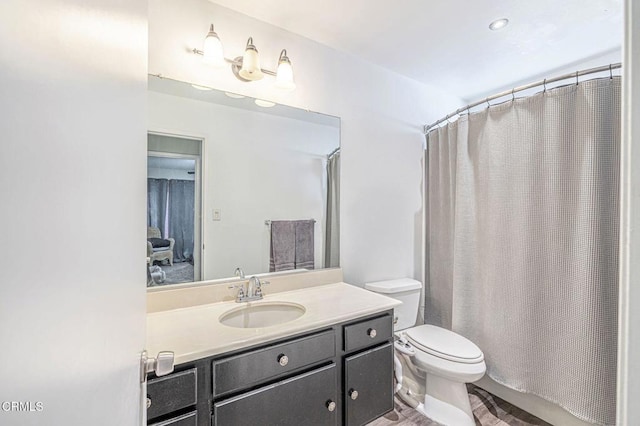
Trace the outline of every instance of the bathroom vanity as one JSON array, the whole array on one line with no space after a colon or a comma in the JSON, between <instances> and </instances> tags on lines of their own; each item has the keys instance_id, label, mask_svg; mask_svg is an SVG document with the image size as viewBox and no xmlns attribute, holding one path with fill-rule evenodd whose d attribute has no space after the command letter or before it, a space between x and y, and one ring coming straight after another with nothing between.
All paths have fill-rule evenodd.
<instances>
[{"instance_id":1,"label":"bathroom vanity","mask_svg":"<svg viewBox=\"0 0 640 426\"><path fill-rule=\"evenodd\" d=\"M363 425L393 409L393 308L399 302L343 283L267 295L263 301L247 304L225 302L149 314L148 319L149 335L163 350L175 350L176 366L172 374L161 377L149 374L147 392L147 416L149 425L195 426L260 425ZM306 310L299 318L277 325L258 327L227 326L220 323L226 312L262 305L267 306L277 304L300 304ZM193 320L191 329L185 324Z\"/></svg>"}]
</instances>

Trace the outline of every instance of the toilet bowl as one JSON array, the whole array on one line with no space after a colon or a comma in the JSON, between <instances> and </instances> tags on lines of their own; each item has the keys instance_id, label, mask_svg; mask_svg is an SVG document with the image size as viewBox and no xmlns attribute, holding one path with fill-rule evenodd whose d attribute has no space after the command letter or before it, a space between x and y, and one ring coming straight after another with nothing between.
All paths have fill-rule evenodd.
<instances>
[{"instance_id":1,"label":"toilet bowl","mask_svg":"<svg viewBox=\"0 0 640 426\"><path fill-rule=\"evenodd\" d=\"M466 383L475 382L485 375L486 367L482 351L471 341L452 331L432 325L415 325L422 286L420 282L409 279L385 281L366 284L364 288L401 300L404 304L394 310L396 339L395 345L397 361L396 370L401 369L402 373L398 379L399 384L398 395L415 409L431 419L444 425L475 425L466 387Z\"/></svg>"}]
</instances>

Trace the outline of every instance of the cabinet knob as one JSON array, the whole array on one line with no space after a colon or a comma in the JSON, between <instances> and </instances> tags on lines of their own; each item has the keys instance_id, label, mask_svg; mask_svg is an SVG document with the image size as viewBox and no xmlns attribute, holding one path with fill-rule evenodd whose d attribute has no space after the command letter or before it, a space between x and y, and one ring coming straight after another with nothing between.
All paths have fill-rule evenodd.
<instances>
[{"instance_id":1,"label":"cabinet knob","mask_svg":"<svg viewBox=\"0 0 640 426\"><path fill-rule=\"evenodd\" d=\"M349 394L349 395L352 400L356 400L357 399L359 394L357 393L359 392L354 389L350 389Z\"/></svg>"},{"instance_id":2,"label":"cabinet knob","mask_svg":"<svg viewBox=\"0 0 640 426\"><path fill-rule=\"evenodd\" d=\"M371 328L367 331L367 333L370 338L375 338L377 335L377 331L375 329Z\"/></svg>"},{"instance_id":3,"label":"cabinet knob","mask_svg":"<svg viewBox=\"0 0 640 426\"><path fill-rule=\"evenodd\" d=\"M146 402L146 407L148 410L151 406L152 402L150 397L148 396L147 395Z\"/></svg>"},{"instance_id":4,"label":"cabinet knob","mask_svg":"<svg viewBox=\"0 0 640 426\"><path fill-rule=\"evenodd\" d=\"M329 400L326 402L326 406L328 410L328 411L332 412L335 411L336 407L336 403L333 401Z\"/></svg>"},{"instance_id":5,"label":"cabinet knob","mask_svg":"<svg viewBox=\"0 0 640 426\"><path fill-rule=\"evenodd\" d=\"M289 360L287 356L283 354L280 354L278 357L278 362L281 366L285 366L288 364Z\"/></svg>"}]
</instances>

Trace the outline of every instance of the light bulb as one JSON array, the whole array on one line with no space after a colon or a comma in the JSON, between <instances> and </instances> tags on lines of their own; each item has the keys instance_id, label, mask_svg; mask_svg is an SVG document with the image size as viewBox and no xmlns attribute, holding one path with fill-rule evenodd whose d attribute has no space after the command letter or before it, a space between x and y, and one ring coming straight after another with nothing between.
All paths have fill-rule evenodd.
<instances>
[{"instance_id":1,"label":"light bulb","mask_svg":"<svg viewBox=\"0 0 640 426\"><path fill-rule=\"evenodd\" d=\"M262 79L264 75L261 70L259 60L258 52L253 43L252 37L249 37L243 57L242 63L242 67L238 73L241 77L247 80L254 81Z\"/></svg>"},{"instance_id":2,"label":"light bulb","mask_svg":"<svg viewBox=\"0 0 640 426\"><path fill-rule=\"evenodd\" d=\"M216 67L221 67L225 65L224 55L222 45L220 40L218 36L214 30L213 24L211 24L209 32L206 37L203 44L203 61L208 64L212 65Z\"/></svg>"},{"instance_id":3,"label":"light bulb","mask_svg":"<svg viewBox=\"0 0 640 426\"><path fill-rule=\"evenodd\" d=\"M295 89L296 85L293 78L293 72L291 63L289 59L286 54L286 50L282 50L279 60L278 65L276 76L276 81L275 86L281 89L290 91Z\"/></svg>"}]
</instances>

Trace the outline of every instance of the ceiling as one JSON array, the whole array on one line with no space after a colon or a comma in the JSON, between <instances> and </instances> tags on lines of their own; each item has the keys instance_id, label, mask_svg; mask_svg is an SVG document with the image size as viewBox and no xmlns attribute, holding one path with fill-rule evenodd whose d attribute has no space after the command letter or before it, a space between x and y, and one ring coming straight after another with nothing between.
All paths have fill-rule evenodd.
<instances>
[{"instance_id":1,"label":"ceiling","mask_svg":"<svg viewBox=\"0 0 640 426\"><path fill-rule=\"evenodd\" d=\"M623 33L623 9L621 0L401 0L325 0L312 2L296 0L210 0L215 3L342 51L350 53L378 65L421 82L439 87L466 100L471 100L528 79L600 56L615 56L621 45ZM505 16L511 23L500 31L489 31L488 26L491 21Z\"/></svg>"}]
</instances>

